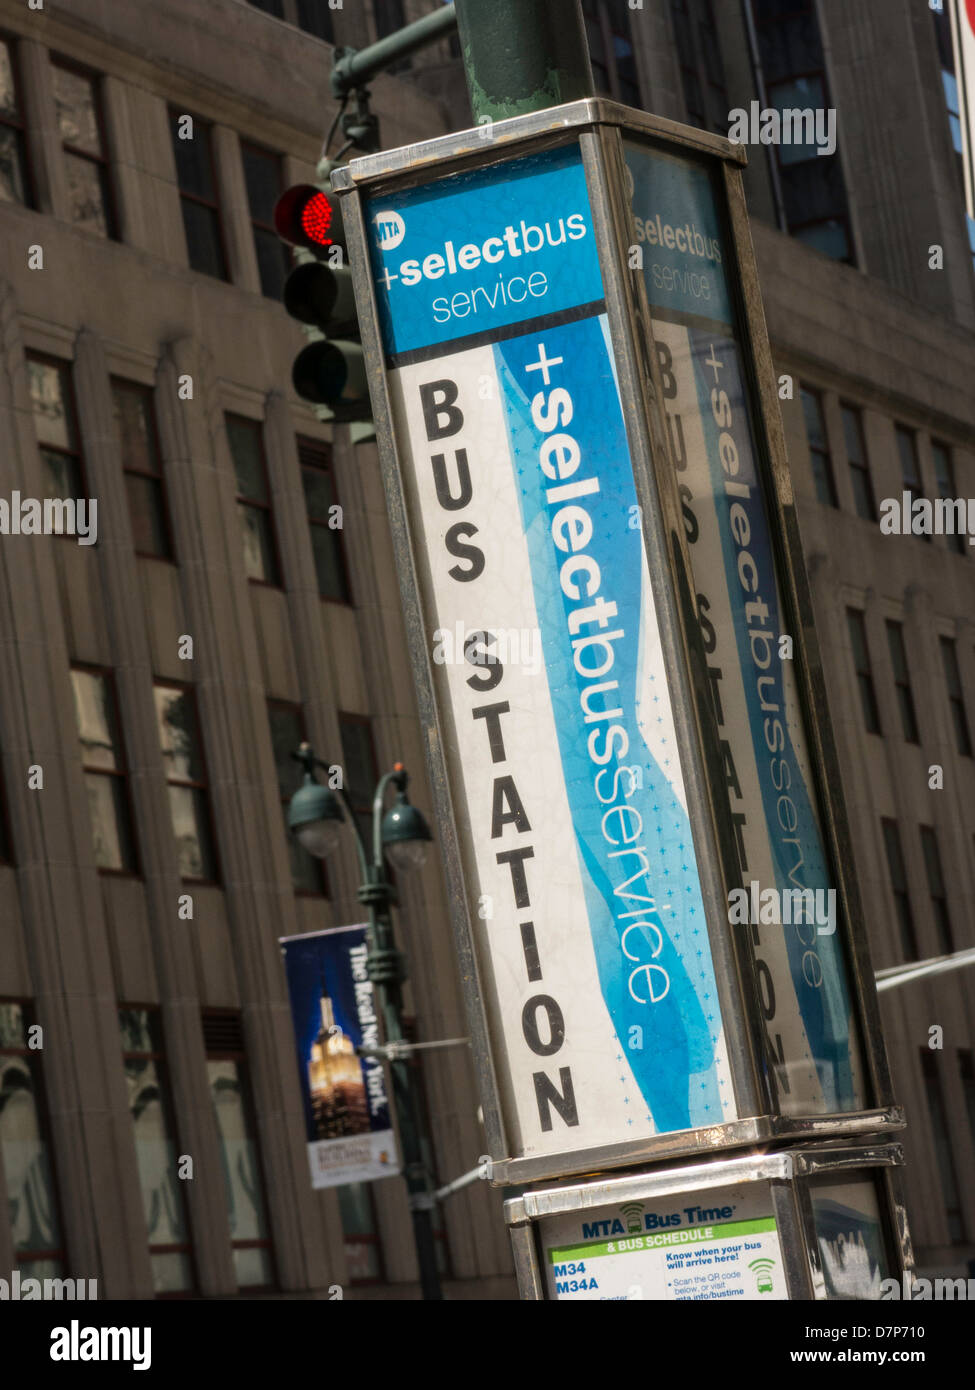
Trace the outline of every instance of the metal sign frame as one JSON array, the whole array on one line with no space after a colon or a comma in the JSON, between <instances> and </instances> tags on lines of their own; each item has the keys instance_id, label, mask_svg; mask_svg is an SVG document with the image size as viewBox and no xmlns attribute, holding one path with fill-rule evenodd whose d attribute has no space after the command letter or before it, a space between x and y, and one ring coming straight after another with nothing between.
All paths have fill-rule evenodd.
<instances>
[{"instance_id":1,"label":"metal sign frame","mask_svg":"<svg viewBox=\"0 0 975 1390\"><path fill-rule=\"evenodd\" d=\"M902 1128L903 1112L893 1101L860 900L850 867L853 861L804 569L772 364L741 182L745 151L723 138L599 99L587 100L356 160L332 175L342 206L373 403L381 467L446 879L494 1183L524 1182L748 1145L778 1137L852 1136ZM670 582L655 585L655 600L681 748L681 763L729 1052L734 1060L734 1089L740 1119L702 1128L661 1133L645 1139L534 1156L511 1154L483 998L462 846L436 702L429 643L421 609L417 559L398 454L377 302L367 248L364 196L392 193L565 144L577 144L581 151L597 240L613 349L648 562ZM855 1112L783 1116L766 1059L755 966L743 934L727 926L727 885L735 882L726 813L705 772L705 755L716 746L704 712L708 708L690 562L662 406L662 393L643 276L626 273L626 252L635 239L623 162L623 135L633 135L720 165L739 312L759 466L772 523L778 582L794 642L800 699L811 746L813 787L829 866L841 906L841 933L853 1016L864 1056L872 1106Z\"/></svg>"},{"instance_id":2,"label":"metal sign frame","mask_svg":"<svg viewBox=\"0 0 975 1390\"><path fill-rule=\"evenodd\" d=\"M715 1158L704 1163L530 1191L503 1203L521 1300L551 1301L546 1287L541 1222L548 1217L620 1206L631 1201L658 1202L666 1198L695 1196L713 1190L767 1182L791 1300L824 1301L828 1298L809 1188L809 1178L848 1173L875 1173L885 1255L898 1282L915 1267L899 1175L904 1159L902 1146L896 1143L835 1147L824 1145L725 1159Z\"/></svg>"}]
</instances>

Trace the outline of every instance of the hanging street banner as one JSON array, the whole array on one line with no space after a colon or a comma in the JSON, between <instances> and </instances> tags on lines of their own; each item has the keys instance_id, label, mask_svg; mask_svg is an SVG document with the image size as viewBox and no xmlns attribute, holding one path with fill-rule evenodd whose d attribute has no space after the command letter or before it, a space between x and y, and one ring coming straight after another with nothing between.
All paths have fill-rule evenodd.
<instances>
[{"instance_id":1,"label":"hanging street banner","mask_svg":"<svg viewBox=\"0 0 975 1390\"><path fill-rule=\"evenodd\" d=\"M360 1045L377 1046L380 1042L373 987L366 974L366 926L358 925L280 939L287 978L305 1118L311 1179L314 1189L395 1176L400 1170L381 1060L373 1057L361 1058L355 1052Z\"/></svg>"},{"instance_id":2,"label":"hanging street banner","mask_svg":"<svg viewBox=\"0 0 975 1390\"><path fill-rule=\"evenodd\" d=\"M570 146L367 201L365 211L400 457L422 571L423 605L463 821L481 958L485 962L511 1151L532 1156L716 1124L737 1116L658 627L610 341L593 220L580 151Z\"/></svg>"},{"instance_id":3,"label":"hanging street banner","mask_svg":"<svg viewBox=\"0 0 975 1390\"><path fill-rule=\"evenodd\" d=\"M729 925L749 934L757 965L764 1023L783 1114L796 1115L857 1111L867 1106L863 1060L857 1038L831 879L814 801L808 744L792 661L780 655L780 636L790 633L776 572L768 509L759 472L727 268L731 258L708 171L698 163L628 140L624 145L661 377L668 431L677 470L701 628L708 657L709 688L724 755L724 777L735 833L743 912L729 906ZM797 891L812 908L788 921L750 910L770 888L773 903Z\"/></svg>"}]
</instances>

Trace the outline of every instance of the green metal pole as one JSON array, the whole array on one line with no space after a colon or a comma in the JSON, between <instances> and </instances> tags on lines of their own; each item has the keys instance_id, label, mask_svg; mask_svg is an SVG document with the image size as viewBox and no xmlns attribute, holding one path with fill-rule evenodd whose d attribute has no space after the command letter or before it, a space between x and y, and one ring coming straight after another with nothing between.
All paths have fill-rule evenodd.
<instances>
[{"instance_id":1,"label":"green metal pole","mask_svg":"<svg viewBox=\"0 0 975 1390\"><path fill-rule=\"evenodd\" d=\"M381 821L385 791L390 780L396 780L396 773L383 776L376 791L373 809L373 862L367 862L363 838L359 837L365 880L358 890L359 901L368 908L370 919L366 974L375 987L382 1017L386 1045L404 1041L402 987L407 977L404 956L396 947L390 912L394 891L386 876L381 839ZM402 1057L389 1060L393 1097L397 1116L423 1299L429 1301L443 1299L437 1262L432 1220L433 1203L421 1143L420 1113L413 1070L409 1061Z\"/></svg>"},{"instance_id":2,"label":"green metal pole","mask_svg":"<svg viewBox=\"0 0 975 1390\"><path fill-rule=\"evenodd\" d=\"M594 87L580 0L456 0L458 27L474 119L478 124L528 113L594 95Z\"/></svg>"}]
</instances>

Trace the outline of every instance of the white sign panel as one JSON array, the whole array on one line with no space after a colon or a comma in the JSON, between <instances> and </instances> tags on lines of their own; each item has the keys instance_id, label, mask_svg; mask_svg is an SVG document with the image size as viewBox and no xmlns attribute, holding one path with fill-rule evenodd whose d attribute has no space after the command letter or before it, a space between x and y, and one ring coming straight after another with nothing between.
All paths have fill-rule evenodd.
<instances>
[{"instance_id":1,"label":"white sign panel","mask_svg":"<svg viewBox=\"0 0 975 1390\"><path fill-rule=\"evenodd\" d=\"M737 1119L668 686L609 336L590 205L578 146L568 146L371 199L366 213L400 462L445 748L511 1156L550 1155Z\"/></svg>"}]
</instances>

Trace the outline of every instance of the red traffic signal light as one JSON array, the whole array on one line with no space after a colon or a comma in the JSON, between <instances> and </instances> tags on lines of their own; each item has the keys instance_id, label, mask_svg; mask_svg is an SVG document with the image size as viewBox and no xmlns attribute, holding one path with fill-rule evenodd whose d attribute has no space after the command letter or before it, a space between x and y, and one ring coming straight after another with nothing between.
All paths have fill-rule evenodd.
<instances>
[{"instance_id":1,"label":"red traffic signal light","mask_svg":"<svg viewBox=\"0 0 975 1390\"><path fill-rule=\"evenodd\" d=\"M278 200L274 212L275 228L280 238L294 246L303 247L324 253L334 246L345 247L341 213L337 197L311 184L300 184L288 188Z\"/></svg>"}]
</instances>

